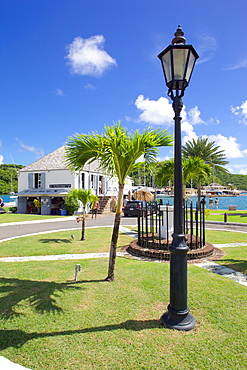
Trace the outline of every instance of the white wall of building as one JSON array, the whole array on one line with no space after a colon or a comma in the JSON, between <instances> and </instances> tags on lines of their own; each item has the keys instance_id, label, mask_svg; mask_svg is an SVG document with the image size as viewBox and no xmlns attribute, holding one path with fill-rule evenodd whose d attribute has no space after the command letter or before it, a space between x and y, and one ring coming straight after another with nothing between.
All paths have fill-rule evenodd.
<instances>
[{"instance_id":1,"label":"white wall of building","mask_svg":"<svg viewBox=\"0 0 247 370\"><path fill-rule=\"evenodd\" d=\"M29 179L30 174L32 174L39 173L44 174L44 183L42 187L43 188L50 188L50 184L56 185L57 184L70 184L72 189L73 187L74 189L76 182L76 175L67 170L53 170L49 171L39 171L29 172L31 171L25 172L19 172L18 183L18 190L19 192L23 190L28 189L30 188ZM34 184L33 182L33 186L34 188Z\"/></svg>"}]
</instances>

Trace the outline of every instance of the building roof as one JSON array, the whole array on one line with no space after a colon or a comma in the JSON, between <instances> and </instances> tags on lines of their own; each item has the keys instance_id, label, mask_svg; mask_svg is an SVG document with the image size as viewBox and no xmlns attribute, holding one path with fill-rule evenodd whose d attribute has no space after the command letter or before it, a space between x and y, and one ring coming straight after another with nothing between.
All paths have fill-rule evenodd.
<instances>
[{"instance_id":1,"label":"building roof","mask_svg":"<svg viewBox=\"0 0 247 370\"><path fill-rule=\"evenodd\" d=\"M19 170L21 172L45 171L52 170L68 170L68 167L65 162L65 146L63 146L59 148L50 153L34 162ZM88 171L93 172L97 171L97 170L99 166L99 162L98 161L94 161L94 162L85 165L83 168L84 171Z\"/></svg>"}]
</instances>

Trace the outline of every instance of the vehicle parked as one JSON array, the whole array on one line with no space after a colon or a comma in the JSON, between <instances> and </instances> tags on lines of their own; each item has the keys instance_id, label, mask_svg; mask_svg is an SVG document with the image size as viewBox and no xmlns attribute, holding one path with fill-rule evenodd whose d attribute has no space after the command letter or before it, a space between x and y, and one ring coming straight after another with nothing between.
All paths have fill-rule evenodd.
<instances>
[{"instance_id":1,"label":"vehicle parked","mask_svg":"<svg viewBox=\"0 0 247 370\"><path fill-rule=\"evenodd\" d=\"M141 210L146 210L147 208L147 202L145 201L135 200L131 200L133 201L128 201L124 207L123 212L124 210L124 215L125 217L132 216L138 216L138 211Z\"/></svg>"}]
</instances>

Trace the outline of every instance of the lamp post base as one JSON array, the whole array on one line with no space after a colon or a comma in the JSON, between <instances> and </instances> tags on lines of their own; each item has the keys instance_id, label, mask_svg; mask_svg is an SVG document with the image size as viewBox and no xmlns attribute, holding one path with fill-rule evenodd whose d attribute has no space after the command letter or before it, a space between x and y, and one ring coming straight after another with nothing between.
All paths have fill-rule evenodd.
<instances>
[{"instance_id":1,"label":"lamp post base","mask_svg":"<svg viewBox=\"0 0 247 370\"><path fill-rule=\"evenodd\" d=\"M194 316L188 312L184 314L179 314L171 313L169 310L169 305L168 307L168 311L164 313L161 317L161 323L168 328L171 329L181 330L188 331L192 330L195 327L196 323Z\"/></svg>"}]
</instances>

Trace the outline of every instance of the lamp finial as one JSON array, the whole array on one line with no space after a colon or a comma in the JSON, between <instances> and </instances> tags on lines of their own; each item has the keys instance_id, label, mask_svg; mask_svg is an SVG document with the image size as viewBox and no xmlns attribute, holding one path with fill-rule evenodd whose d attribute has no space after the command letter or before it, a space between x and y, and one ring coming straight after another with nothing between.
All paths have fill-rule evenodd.
<instances>
[{"instance_id":1,"label":"lamp finial","mask_svg":"<svg viewBox=\"0 0 247 370\"><path fill-rule=\"evenodd\" d=\"M172 42L173 46L175 44L186 44L186 39L182 36L184 36L184 33L180 25L178 25L178 27L175 33L174 34L175 37L173 38Z\"/></svg>"}]
</instances>

